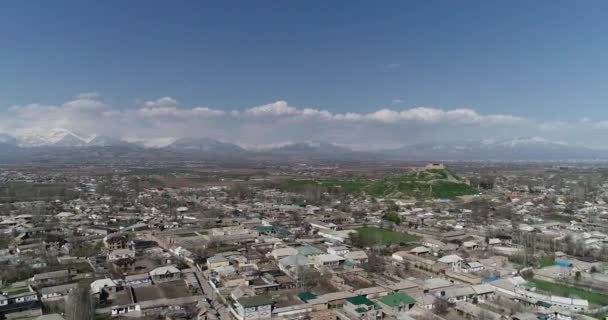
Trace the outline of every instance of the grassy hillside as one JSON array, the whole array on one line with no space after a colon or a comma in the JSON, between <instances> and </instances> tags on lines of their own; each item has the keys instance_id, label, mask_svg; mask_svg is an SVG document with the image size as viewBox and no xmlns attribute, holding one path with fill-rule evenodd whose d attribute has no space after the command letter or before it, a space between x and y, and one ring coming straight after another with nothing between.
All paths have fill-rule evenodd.
<instances>
[{"instance_id":1,"label":"grassy hillside","mask_svg":"<svg viewBox=\"0 0 608 320\"><path fill-rule=\"evenodd\" d=\"M295 191L301 191L314 186L320 186L330 192L343 192L356 194L363 193L374 197L407 198L426 199L430 198L447 199L453 199L459 196L477 194L478 190L464 183L446 170L427 170L419 172L411 172L403 175L397 176L386 177L382 179L374 180L357 179L351 180L290 180L281 185L285 189Z\"/></svg>"}]
</instances>

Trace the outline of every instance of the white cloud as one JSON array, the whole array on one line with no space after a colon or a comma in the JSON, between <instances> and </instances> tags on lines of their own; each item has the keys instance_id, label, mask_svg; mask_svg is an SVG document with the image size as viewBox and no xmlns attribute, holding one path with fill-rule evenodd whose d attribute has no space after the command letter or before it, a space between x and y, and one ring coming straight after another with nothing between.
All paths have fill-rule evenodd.
<instances>
[{"instance_id":1,"label":"white cloud","mask_svg":"<svg viewBox=\"0 0 608 320\"><path fill-rule=\"evenodd\" d=\"M300 113L300 111L293 107L289 106L286 101L278 101L273 103L272 103L251 108L246 110L246 113L257 116L272 115L272 116L291 115L295 115Z\"/></svg>"},{"instance_id":2,"label":"white cloud","mask_svg":"<svg viewBox=\"0 0 608 320\"><path fill-rule=\"evenodd\" d=\"M174 107L178 105L178 101L176 99L169 97L163 97L156 100L148 101L144 102L144 106L150 108L161 108Z\"/></svg>"},{"instance_id":3,"label":"white cloud","mask_svg":"<svg viewBox=\"0 0 608 320\"><path fill-rule=\"evenodd\" d=\"M386 69L391 70L395 70L400 68L401 66L401 64L397 63L391 63L389 64L385 64L383 67Z\"/></svg>"},{"instance_id":4,"label":"white cloud","mask_svg":"<svg viewBox=\"0 0 608 320\"><path fill-rule=\"evenodd\" d=\"M36 103L11 107L0 113L0 127L3 131L11 133L30 130L49 130L53 128L66 128L86 135L95 133L125 138L135 141L145 141L149 145L162 145L176 138L188 136L217 138L249 146L279 144L290 141L320 140L355 146L359 149L408 144L426 141L450 141L470 139L504 139L521 136L543 136L553 140L598 143L593 137L608 132L608 122L589 119L569 122L541 121L505 114L484 114L469 108L444 109L429 107L401 108L385 108L366 113L346 112L338 113L316 108L298 108L282 100L241 110L226 110L201 106L189 107L180 105L178 100L169 96L140 103L134 106L120 107L107 103L97 94L78 94L74 99L58 105Z\"/></svg>"}]
</instances>

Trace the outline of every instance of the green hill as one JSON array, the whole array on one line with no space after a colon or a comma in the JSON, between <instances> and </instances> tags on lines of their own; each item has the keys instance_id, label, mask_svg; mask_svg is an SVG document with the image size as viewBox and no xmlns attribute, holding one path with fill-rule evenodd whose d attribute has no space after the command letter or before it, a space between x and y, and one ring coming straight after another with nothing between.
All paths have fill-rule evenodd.
<instances>
[{"instance_id":1,"label":"green hill","mask_svg":"<svg viewBox=\"0 0 608 320\"><path fill-rule=\"evenodd\" d=\"M407 173L403 175L386 177L374 180L368 179L360 179L342 180L330 179L308 180L288 180L282 186L283 189L298 192L314 186L321 187L330 192L342 192L354 194L365 194L379 198L385 197L389 198L442 199L453 199L460 196L477 194L478 190L464 183L459 179L447 170L434 169L434 170L415 171Z\"/></svg>"}]
</instances>

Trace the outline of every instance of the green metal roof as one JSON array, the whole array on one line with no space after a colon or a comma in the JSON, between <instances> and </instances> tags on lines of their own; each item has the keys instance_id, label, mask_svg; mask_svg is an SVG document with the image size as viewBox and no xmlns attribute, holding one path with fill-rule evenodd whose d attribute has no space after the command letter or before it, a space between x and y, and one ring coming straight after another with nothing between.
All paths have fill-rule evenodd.
<instances>
[{"instance_id":1,"label":"green metal roof","mask_svg":"<svg viewBox=\"0 0 608 320\"><path fill-rule=\"evenodd\" d=\"M360 296L351 297L346 299L348 302L354 305L360 305L375 306L375 303L370 300L365 296L364 295L360 295Z\"/></svg>"},{"instance_id":2,"label":"green metal roof","mask_svg":"<svg viewBox=\"0 0 608 320\"><path fill-rule=\"evenodd\" d=\"M406 305L415 304L416 302L413 298L406 294L401 292L397 292L386 296L380 299L379 301L386 305L393 307L402 305Z\"/></svg>"},{"instance_id":3,"label":"green metal roof","mask_svg":"<svg viewBox=\"0 0 608 320\"><path fill-rule=\"evenodd\" d=\"M310 292L306 291L305 292L301 292L297 295L302 301L307 302L310 300L315 299L317 296Z\"/></svg>"},{"instance_id":4,"label":"green metal roof","mask_svg":"<svg viewBox=\"0 0 608 320\"><path fill-rule=\"evenodd\" d=\"M368 311L368 309L361 307L357 308L354 310L357 311L359 313L364 313Z\"/></svg>"},{"instance_id":5,"label":"green metal roof","mask_svg":"<svg viewBox=\"0 0 608 320\"><path fill-rule=\"evenodd\" d=\"M239 304L246 308L250 307L254 307L267 305L272 304L272 300L265 296L263 296L259 295L261 296L244 297L240 298L237 300Z\"/></svg>"}]
</instances>

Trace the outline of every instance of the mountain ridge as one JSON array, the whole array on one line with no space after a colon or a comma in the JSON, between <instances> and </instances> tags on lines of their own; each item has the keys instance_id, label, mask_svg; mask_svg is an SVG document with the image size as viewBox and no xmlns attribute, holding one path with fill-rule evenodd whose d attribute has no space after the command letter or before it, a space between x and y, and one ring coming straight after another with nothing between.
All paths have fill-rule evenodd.
<instances>
[{"instance_id":1,"label":"mountain ridge","mask_svg":"<svg viewBox=\"0 0 608 320\"><path fill-rule=\"evenodd\" d=\"M182 137L162 147L147 147L120 139L101 135L84 135L65 129L54 129L47 132L30 132L14 135L0 133L0 153L6 155L28 157L66 153L66 149L93 148L103 148L105 153L111 153L113 147L121 154L125 154L125 150L131 150L130 155L138 153L152 157L162 154L163 158L174 156L181 159L218 159L275 160L294 161L311 159L316 160L452 160L547 160L608 159L608 150L600 150L539 137L518 137L510 139L496 140L487 139L437 143L429 142L406 145L399 148L370 151L355 151L348 147L329 142L319 141L305 141L288 143L262 148L245 148L237 144L206 137Z\"/></svg>"}]
</instances>

